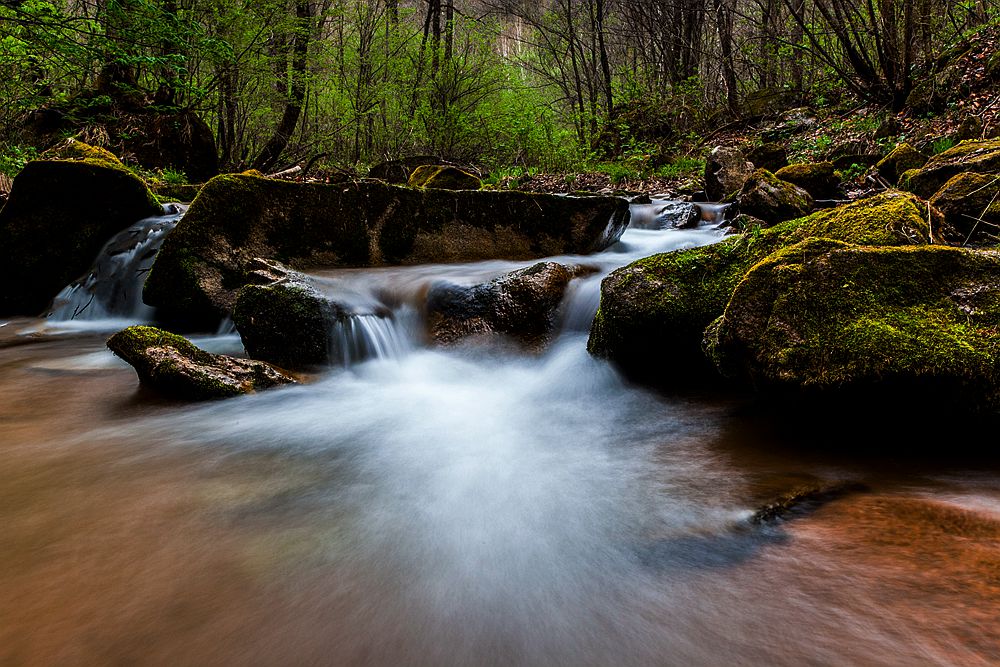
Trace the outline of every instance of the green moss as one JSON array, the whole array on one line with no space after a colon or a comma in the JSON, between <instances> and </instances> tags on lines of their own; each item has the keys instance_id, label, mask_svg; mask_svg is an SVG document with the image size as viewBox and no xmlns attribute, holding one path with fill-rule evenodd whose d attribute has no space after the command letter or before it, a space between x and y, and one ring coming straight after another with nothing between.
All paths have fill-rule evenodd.
<instances>
[{"instance_id":1,"label":"green moss","mask_svg":"<svg viewBox=\"0 0 1000 667\"><path fill-rule=\"evenodd\" d=\"M793 184L778 178L768 170L758 169L746 180L736 200L742 212L766 221L772 224L802 216L808 213L813 208L813 199L809 193Z\"/></svg>"},{"instance_id":2,"label":"green moss","mask_svg":"<svg viewBox=\"0 0 1000 667\"><path fill-rule=\"evenodd\" d=\"M930 200L930 204L942 213L949 225L956 229L963 244L991 244L996 242L996 230L1000 220L1000 175L987 175L965 172L952 177Z\"/></svg>"},{"instance_id":3,"label":"green moss","mask_svg":"<svg viewBox=\"0 0 1000 667\"><path fill-rule=\"evenodd\" d=\"M912 174L904 173L906 189L924 198L929 198L955 175L964 172L975 172L985 174L1000 173L1000 140L970 140L963 141L957 145L930 158L920 170ZM901 179L901 186L905 184Z\"/></svg>"},{"instance_id":4,"label":"green moss","mask_svg":"<svg viewBox=\"0 0 1000 667\"><path fill-rule=\"evenodd\" d=\"M115 354L134 366L146 364L145 351L152 347L172 347L183 355L203 363L211 362L212 355L202 350L183 337L152 326L131 326L117 333L110 338L107 345Z\"/></svg>"},{"instance_id":5,"label":"green moss","mask_svg":"<svg viewBox=\"0 0 1000 667\"><path fill-rule=\"evenodd\" d=\"M784 167L775 172L774 176L779 179L793 184L805 190L813 197L819 199L831 198L836 195L840 180L837 176L832 162L821 162L817 163L806 163L790 165Z\"/></svg>"},{"instance_id":6,"label":"green moss","mask_svg":"<svg viewBox=\"0 0 1000 667\"><path fill-rule=\"evenodd\" d=\"M811 237L821 237L841 240L861 245L878 245L923 244L942 241L937 235L940 230L940 220L930 210L931 222L929 226L927 204L912 195L897 191L889 191L875 196L835 208L818 211L804 218L777 226L768 233L781 236L783 244L793 243Z\"/></svg>"},{"instance_id":7,"label":"green moss","mask_svg":"<svg viewBox=\"0 0 1000 667\"><path fill-rule=\"evenodd\" d=\"M432 165L422 165L415 168L409 179L408 184L411 187L429 188L455 190L478 190L482 188L482 182L474 175L452 166Z\"/></svg>"},{"instance_id":8,"label":"green moss","mask_svg":"<svg viewBox=\"0 0 1000 667\"><path fill-rule=\"evenodd\" d=\"M902 175L912 170L917 170L926 164L928 157L914 148L909 144L904 142L899 144L876 164L876 169L882 178L891 184L900 183Z\"/></svg>"},{"instance_id":9,"label":"green moss","mask_svg":"<svg viewBox=\"0 0 1000 667\"><path fill-rule=\"evenodd\" d=\"M932 246L888 247L861 247L825 239L811 239L781 250L754 266L737 287L721 319L706 334L707 351L724 373L746 377L759 387L788 385L805 389L840 390L900 385L937 392L936 397L947 401L950 392L956 392L952 398L979 406L996 405L1000 315L1000 254Z\"/></svg>"}]
</instances>

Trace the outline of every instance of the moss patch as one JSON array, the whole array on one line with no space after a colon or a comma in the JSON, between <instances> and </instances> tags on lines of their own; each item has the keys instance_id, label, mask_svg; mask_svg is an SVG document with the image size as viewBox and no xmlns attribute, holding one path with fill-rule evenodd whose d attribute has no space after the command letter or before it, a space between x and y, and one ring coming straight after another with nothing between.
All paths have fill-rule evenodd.
<instances>
[{"instance_id":1,"label":"moss patch","mask_svg":"<svg viewBox=\"0 0 1000 667\"><path fill-rule=\"evenodd\" d=\"M954 176L964 172L975 172L983 174L1000 173L1000 140L973 140L962 142L952 148L930 158L924 166L915 173L904 172L904 180L899 181L902 187L924 198L929 198Z\"/></svg>"},{"instance_id":2,"label":"moss patch","mask_svg":"<svg viewBox=\"0 0 1000 667\"><path fill-rule=\"evenodd\" d=\"M767 170L758 169L746 180L736 200L740 211L773 224L806 215L813 208L813 199L808 192L793 184L780 179Z\"/></svg>"},{"instance_id":3,"label":"moss patch","mask_svg":"<svg viewBox=\"0 0 1000 667\"><path fill-rule=\"evenodd\" d=\"M996 243L998 226L1000 222L1000 175L988 175L966 172L954 176L930 199L930 203L945 216L946 221L957 230L964 244L979 245L991 245Z\"/></svg>"},{"instance_id":4,"label":"moss patch","mask_svg":"<svg viewBox=\"0 0 1000 667\"><path fill-rule=\"evenodd\" d=\"M913 170L918 170L927 163L928 157L914 148L909 143L902 143L898 145L876 164L876 168L881 177L891 184L898 184L903 173Z\"/></svg>"},{"instance_id":5,"label":"moss patch","mask_svg":"<svg viewBox=\"0 0 1000 667\"><path fill-rule=\"evenodd\" d=\"M472 174L453 166L443 165L420 165L415 168L408 181L409 187L416 187L455 190L478 190L482 188L482 183L479 178Z\"/></svg>"}]
</instances>

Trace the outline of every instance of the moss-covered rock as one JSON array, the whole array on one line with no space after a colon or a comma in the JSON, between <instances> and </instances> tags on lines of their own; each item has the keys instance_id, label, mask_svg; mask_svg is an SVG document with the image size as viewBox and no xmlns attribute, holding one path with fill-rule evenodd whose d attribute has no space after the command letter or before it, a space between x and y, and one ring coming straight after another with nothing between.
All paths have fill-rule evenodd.
<instances>
[{"instance_id":1,"label":"moss-covered rock","mask_svg":"<svg viewBox=\"0 0 1000 667\"><path fill-rule=\"evenodd\" d=\"M954 176L964 172L976 172L982 174L993 174L1000 173L1000 140L979 140L975 141L964 141L941 153L930 158L924 166L914 173L906 171L900 181L900 186L924 198L929 198Z\"/></svg>"},{"instance_id":2,"label":"moss-covered rock","mask_svg":"<svg viewBox=\"0 0 1000 667\"><path fill-rule=\"evenodd\" d=\"M737 203L741 212L760 219L772 224L804 216L813 208L813 198L807 191L789 182L781 180L767 170L757 169L745 182L737 198Z\"/></svg>"},{"instance_id":3,"label":"moss-covered rock","mask_svg":"<svg viewBox=\"0 0 1000 667\"><path fill-rule=\"evenodd\" d=\"M409 157L386 161L372 166L367 174L368 178L381 180L391 184L404 185L408 183L410 176L417 167L424 165L441 165L446 163L442 158L435 156L413 156Z\"/></svg>"},{"instance_id":4,"label":"moss-covered rock","mask_svg":"<svg viewBox=\"0 0 1000 667\"><path fill-rule=\"evenodd\" d=\"M600 308L593 323L587 349L593 354L610 359L631 375L654 383L667 384L714 376L716 372L701 353L703 330L723 312L734 290L749 269L775 251L809 238L827 237L864 245L911 245L940 240L927 224L927 205L912 195L892 191L765 229L756 228L711 246L674 251L642 259L610 274L602 284Z\"/></svg>"},{"instance_id":5,"label":"moss-covered rock","mask_svg":"<svg viewBox=\"0 0 1000 667\"><path fill-rule=\"evenodd\" d=\"M806 191L815 199L832 199L840 196L840 178L836 175L834 166L832 162L819 162L817 163L802 163L785 166L777 171L774 176L783 181L791 183Z\"/></svg>"},{"instance_id":6,"label":"moss-covered rock","mask_svg":"<svg viewBox=\"0 0 1000 667\"><path fill-rule=\"evenodd\" d=\"M456 167L448 165L422 165L415 168L408 180L408 186L414 187L455 190L478 190L482 188L482 183L479 178L474 175Z\"/></svg>"},{"instance_id":7,"label":"moss-covered rock","mask_svg":"<svg viewBox=\"0 0 1000 667\"><path fill-rule=\"evenodd\" d=\"M249 356L293 369L325 364L330 361L332 350L330 338L334 325L343 318L344 312L310 284L307 277L273 263L258 259L252 266L252 275L271 279L261 284L249 284L239 290L233 312L233 320Z\"/></svg>"},{"instance_id":8,"label":"moss-covered rock","mask_svg":"<svg viewBox=\"0 0 1000 667\"><path fill-rule=\"evenodd\" d=\"M427 296L427 315L431 338L439 344L451 344L469 336L489 334L501 334L511 338L531 349L538 349L547 343L555 327L556 314L569 282L585 270L580 267L570 267L552 262L544 262L506 274L486 283L467 287L449 283L440 283L432 286Z\"/></svg>"},{"instance_id":9,"label":"moss-covered rock","mask_svg":"<svg viewBox=\"0 0 1000 667\"><path fill-rule=\"evenodd\" d=\"M956 230L964 245L991 245L996 243L998 226L1000 222L1000 175L988 175L966 172L954 176L936 193L929 200L931 204L944 215L947 222Z\"/></svg>"},{"instance_id":10,"label":"moss-covered rock","mask_svg":"<svg viewBox=\"0 0 1000 667\"><path fill-rule=\"evenodd\" d=\"M229 397L296 382L293 377L263 362L212 354L198 348L185 338L154 327L144 326L132 326L116 334L107 341L108 349L133 366L141 383L167 395L188 400L204 400Z\"/></svg>"},{"instance_id":11,"label":"moss-covered rock","mask_svg":"<svg viewBox=\"0 0 1000 667\"><path fill-rule=\"evenodd\" d=\"M776 142L767 142L760 145L748 149L747 154L747 158L752 164L754 168L763 169L773 172L775 172L788 165L788 156L786 147L784 144Z\"/></svg>"},{"instance_id":12,"label":"moss-covered rock","mask_svg":"<svg viewBox=\"0 0 1000 667\"><path fill-rule=\"evenodd\" d=\"M608 197L577 198L517 192L459 191L402 188L374 181L329 185L286 182L244 174L219 176L206 184L177 228L167 238L144 287L144 302L158 307L158 316L178 327L205 328L231 313L238 289L247 283L248 266L257 257L277 260L297 269L320 267L355 267L483 260L497 258L524 260L563 254L582 254L602 250L619 238L628 222L628 204L624 199Z\"/></svg>"},{"instance_id":13,"label":"moss-covered rock","mask_svg":"<svg viewBox=\"0 0 1000 667\"><path fill-rule=\"evenodd\" d=\"M740 190L746 180L753 173L754 167L742 150L736 147L716 146L707 157L704 174L705 191L709 201L720 201Z\"/></svg>"},{"instance_id":14,"label":"moss-covered rock","mask_svg":"<svg viewBox=\"0 0 1000 667\"><path fill-rule=\"evenodd\" d=\"M927 156L915 149L909 144L904 142L899 144L876 164L876 169L881 177L891 184L898 184L901 177L905 172L923 167L928 160Z\"/></svg>"},{"instance_id":15,"label":"moss-covered rock","mask_svg":"<svg viewBox=\"0 0 1000 667\"><path fill-rule=\"evenodd\" d=\"M723 372L749 380L758 388L789 389L868 397L918 398L919 405L972 411L1000 409L1000 252L928 246L892 247L861 247L827 239L811 239L776 252L750 270L735 290L723 316L709 328L706 337L707 352Z\"/></svg>"},{"instance_id":16,"label":"moss-covered rock","mask_svg":"<svg viewBox=\"0 0 1000 667\"><path fill-rule=\"evenodd\" d=\"M87 270L105 242L115 233L145 217L162 214L163 210L145 184L131 173L112 155L106 151L75 142L71 145L74 158L67 160L41 160L28 163L15 179L8 201L0 212L0 281L5 286L0 295L0 315L38 315L63 287Z\"/></svg>"}]
</instances>

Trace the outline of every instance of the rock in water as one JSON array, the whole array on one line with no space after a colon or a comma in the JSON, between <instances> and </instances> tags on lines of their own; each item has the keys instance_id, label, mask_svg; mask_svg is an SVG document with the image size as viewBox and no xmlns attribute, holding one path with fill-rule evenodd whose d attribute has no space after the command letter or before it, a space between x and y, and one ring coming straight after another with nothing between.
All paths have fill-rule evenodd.
<instances>
[{"instance_id":1,"label":"rock in water","mask_svg":"<svg viewBox=\"0 0 1000 667\"><path fill-rule=\"evenodd\" d=\"M9 199L0 212L0 304L0 316L40 314L64 286L85 273L104 244L111 236L143 218L162 214L163 210L143 182L131 173L111 153L75 142L73 159L31 161L14 180Z\"/></svg>"},{"instance_id":2,"label":"rock in water","mask_svg":"<svg viewBox=\"0 0 1000 667\"><path fill-rule=\"evenodd\" d=\"M440 344L450 344L472 335L494 333L507 335L529 348L538 348L547 342L554 328L556 312L569 282L586 269L565 266L554 262L544 262L499 277L487 283L467 287L441 282L430 289L427 300L428 321L432 339Z\"/></svg>"},{"instance_id":3,"label":"rock in water","mask_svg":"<svg viewBox=\"0 0 1000 667\"><path fill-rule=\"evenodd\" d=\"M183 337L150 326L132 326L112 336L107 343L108 349L134 367L141 383L168 395L189 400L203 400L229 397L296 382L293 377L263 362L212 354L200 349Z\"/></svg>"}]
</instances>

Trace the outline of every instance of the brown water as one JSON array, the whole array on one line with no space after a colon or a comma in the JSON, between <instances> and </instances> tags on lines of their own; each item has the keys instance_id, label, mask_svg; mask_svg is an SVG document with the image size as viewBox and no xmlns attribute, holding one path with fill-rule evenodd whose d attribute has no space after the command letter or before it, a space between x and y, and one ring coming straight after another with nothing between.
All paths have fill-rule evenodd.
<instances>
[{"instance_id":1,"label":"brown water","mask_svg":"<svg viewBox=\"0 0 1000 667\"><path fill-rule=\"evenodd\" d=\"M570 336L546 356L526 358L484 351L420 352L331 372L306 386L196 407L163 401L138 389L133 371L103 352L103 334L16 336L26 323L0 327L0 665L170 664L177 665L1000 665L1000 467L988 460L911 460L902 454L868 454L861 427L849 455L816 449L816 431L780 427L731 403L668 399L631 388L582 350L582 338ZM845 496L805 516L759 528L746 522L752 508L797 485L834 480L862 481L871 491Z\"/></svg>"}]
</instances>

